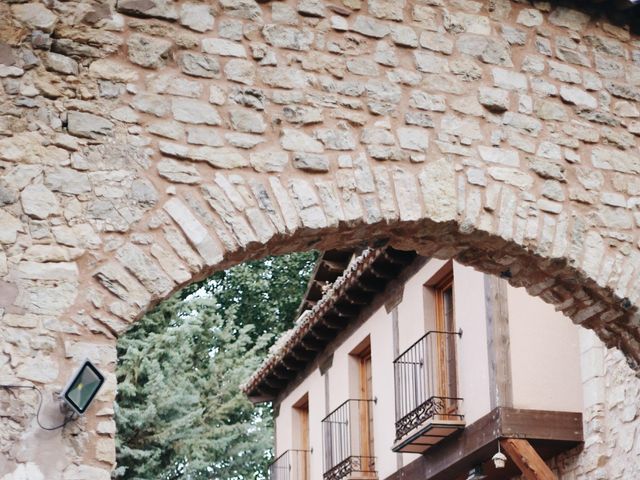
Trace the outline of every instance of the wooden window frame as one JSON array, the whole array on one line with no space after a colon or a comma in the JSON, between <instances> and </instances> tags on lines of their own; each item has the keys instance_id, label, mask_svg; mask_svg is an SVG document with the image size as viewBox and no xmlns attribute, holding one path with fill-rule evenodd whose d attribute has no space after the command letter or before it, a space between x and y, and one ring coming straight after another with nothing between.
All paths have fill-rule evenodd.
<instances>
[{"instance_id":1,"label":"wooden window frame","mask_svg":"<svg viewBox=\"0 0 640 480\"><path fill-rule=\"evenodd\" d=\"M292 409L295 416L294 425L294 441L297 443L292 446L294 450L310 451L309 410L309 394L305 393L298 401L293 404ZM299 480L310 480L310 466L308 457L306 453L298 454L292 452L292 456L299 455L302 463L298 468L303 472L297 471L303 475Z\"/></svg>"},{"instance_id":2,"label":"wooden window frame","mask_svg":"<svg viewBox=\"0 0 640 480\"><path fill-rule=\"evenodd\" d=\"M434 330L444 332L450 332L455 331L455 295L453 262L449 259L425 284L433 296ZM457 397L458 388L457 359L454 336L442 334L437 334L438 382L438 395L444 397ZM451 288L451 299L453 311L450 326L445 317L445 292ZM457 402L451 401L446 404L446 414L456 414Z\"/></svg>"},{"instance_id":3,"label":"wooden window frame","mask_svg":"<svg viewBox=\"0 0 640 480\"><path fill-rule=\"evenodd\" d=\"M370 386L367 377L367 361L372 372L372 353L370 337L369 335L350 352L350 356L357 362L357 375L358 387L357 392L360 402L358 402L360 453L360 457L373 457L375 448L372 419L371 402L373 398L372 383Z\"/></svg>"}]
</instances>

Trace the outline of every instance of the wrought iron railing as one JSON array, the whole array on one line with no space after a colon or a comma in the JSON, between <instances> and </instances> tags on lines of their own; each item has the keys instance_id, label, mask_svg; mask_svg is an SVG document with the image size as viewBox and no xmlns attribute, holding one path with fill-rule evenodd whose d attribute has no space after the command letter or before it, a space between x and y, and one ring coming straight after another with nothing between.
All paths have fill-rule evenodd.
<instances>
[{"instance_id":1,"label":"wrought iron railing","mask_svg":"<svg viewBox=\"0 0 640 480\"><path fill-rule=\"evenodd\" d=\"M269 467L269 476L270 480L310 480L309 450L293 450L286 451L275 460Z\"/></svg>"},{"instance_id":2,"label":"wrought iron railing","mask_svg":"<svg viewBox=\"0 0 640 480\"><path fill-rule=\"evenodd\" d=\"M355 473L367 473L372 474L376 471L373 447L373 434L371 430L374 400L349 399L322 420L324 460L324 480L339 480Z\"/></svg>"},{"instance_id":3,"label":"wrought iron railing","mask_svg":"<svg viewBox=\"0 0 640 480\"><path fill-rule=\"evenodd\" d=\"M461 399L457 394L456 351L456 341L462 332L429 331L397 358L394 362L394 370L396 405L396 440L402 439L405 435L434 417L440 420L464 419L461 413Z\"/></svg>"}]
</instances>

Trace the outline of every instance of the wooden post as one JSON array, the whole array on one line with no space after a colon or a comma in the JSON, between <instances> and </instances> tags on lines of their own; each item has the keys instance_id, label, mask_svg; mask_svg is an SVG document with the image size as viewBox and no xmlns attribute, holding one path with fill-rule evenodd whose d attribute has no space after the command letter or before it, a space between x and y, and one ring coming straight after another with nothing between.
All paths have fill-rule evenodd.
<instances>
[{"instance_id":1,"label":"wooden post","mask_svg":"<svg viewBox=\"0 0 640 480\"><path fill-rule=\"evenodd\" d=\"M558 480L556 476L528 441L524 439L508 438L499 440L501 447L521 471L526 480Z\"/></svg>"},{"instance_id":2,"label":"wooden post","mask_svg":"<svg viewBox=\"0 0 640 480\"><path fill-rule=\"evenodd\" d=\"M495 276L486 274L484 278L485 298L487 326L487 343L489 362L489 373L491 408L504 407L513 407L513 401L509 327L509 320L507 300L507 282Z\"/></svg>"}]
</instances>

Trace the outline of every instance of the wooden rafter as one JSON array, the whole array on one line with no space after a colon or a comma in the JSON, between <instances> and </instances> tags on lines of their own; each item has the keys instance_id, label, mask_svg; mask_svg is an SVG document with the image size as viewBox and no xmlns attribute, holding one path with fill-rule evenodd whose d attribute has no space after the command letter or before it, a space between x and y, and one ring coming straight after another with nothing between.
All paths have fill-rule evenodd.
<instances>
[{"instance_id":1,"label":"wooden rafter","mask_svg":"<svg viewBox=\"0 0 640 480\"><path fill-rule=\"evenodd\" d=\"M557 480L556 476L532 446L527 439L508 438L499 440L502 448L509 457L518 466L526 480Z\"/></svg>"}]
</instances>

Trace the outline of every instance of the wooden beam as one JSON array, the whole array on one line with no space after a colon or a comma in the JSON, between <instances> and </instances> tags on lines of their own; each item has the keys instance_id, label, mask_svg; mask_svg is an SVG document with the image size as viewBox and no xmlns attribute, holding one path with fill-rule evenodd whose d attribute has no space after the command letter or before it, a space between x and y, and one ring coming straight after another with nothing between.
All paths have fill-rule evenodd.
<instances>
[{"instance_id":1,"label":"wooden beam","mask_svg":"<svg viewBox=\"0 0 640 480\"><path fill-rule=\"evenodd\" d=\"M339 316L335 311L331 310L323 317L321 323L329 328L334 329L343 329L346 323L350 319L347 317Z\"/></svg>"},{"instance_id":2,"label":"wooden beam","mask_svg":"<svg viewBox=\"0 0 640 480\"><path fill-rule=\"evenodd\" d=\"M513 406L513 391L512 393L509 324L507 297L507 284L505 280L485 273L484 280L486 316L487 320L487 337L489 360L489 373L491 408Z\"/></svg>"},{"instance_id":3,"label":"wooden beam","mask_svg":"<svg viewBox=\"0 0 640 480\"><path fill-rule=\"evenodd\" d=\"M346 302L345 300L341 299L340 301L335 303L332 310L336 312L341 316L348 317L353 317L359 314L360 309L356 306Z\"/></svg>"},{"instance_id":4,"label":"wooden beam","mask_svg":"<svg viewBox=\"0 0 640 480\"><path fill-rule=\"evenodd\" d=\"M263 382L266 387L273 391L278 391L286 385L286 384L287 383L280 380L273 375L269 375L264 378Z\"/></svg>"},{"instance_id":5,"label":"wooden beam","mask_svg":"<svg viewBox=\"0 0 640 480\"><path fill-rule=\"evenodd\" d=\"M300 340L300 346L308 351L313 352L320 352L324 347L324 343L318 342L314 336L313 339L310 331L304 338Z\"/></svg>"},{"instance_id":6,"label":"wooden beam","mask_svg":"<svg viewBox=\"0 0 640 480\"><path fill-rule=\"evenodd\" d=\"M367 272L360 277L357 281L357 285L362 289L369 292L378 293L384 291L386 286L386 282L375 276Z\"/></svg>"},{"instance_id":7,"label":"wooden beam","mask_svg":"<svg viewBox=\"0 0 640 480\"><path fill-rule=\"evenodd\" d=\"M398 273L398 271L390 271L392 270L375 264L370 267L369 271L375 276L386 281L393 279Z\"/></svg>"},{"instance_id":8,"label":"wooden beam","mask_svg":"<svg viewBox=\"0 0 640 480\"><path fill-rule=\"evenodd\" d=\"M317 340L321 343L323 347L331 340L336 336L332 331L328 331L327 327L322 326L320 322L313 327L313 328L309 330L308 335L309 335Z\"/></svg>"},{"instance_id":9,"label":"wooden beam","mask_svg":"<svg viewBox=\"0 0 640 480\"><path fill-rule=\"evenodd\" d=\"M316 354L304 349L305 348L297 347L291 350L291 355L298 360L305 363L305 365L314 358Z\"/></svg>"},{"instance_id":10,"label":"wooden beam","mask_svg":"<svg viewBox=\"0 0 640 480\"><path fill-rule=\"evenodd\" d=\"M347 301L357 306L361 306L370 304L373 296L369 293L358 288L353 288L346 292L345 292L344 296Z\"/></svg>"},{"instance_id":11,"label":"wooden beam","mask_svg":"<svg viewBox=\"0 0 640 480\"><path fill-rule=\"evenodd\" d=\"M449 480L466 474L471 468L488 460L497 450L497 441L502 438L511 438L526 439L546 448L542 456L554 455L580 444L583 440L582 423L582 414L577 412L544 411L507 408L501 407L494 410L465 428L459 435L451 438L430 450L385 480Z\"/></svg>"},{"instance_id":12,"label":"wooden beam","mask_svg":"<svg viewBox=\"0 0 640 480\"><path fill-rule=\"evenodd\" d=\"M526 480L558 480L555 475L548 466L531 445L528 440L512 438L500 439L500 445L505 452L518 467Z\"/></svg>"},{"instance_id":13,"label":"wooden beam","mask_svg":"<svg viewBox=\"0 0 640 480\"><path fill-rule=\"evenodd\" d=\"M499 429L501 437L576 442L583 442L583 429L582 414L578 412L565 412L521 409L501 408Z\"/></svg>"},{"instance_id":14,"label":"wooden beam","mask_svg":"<svg viewBox=\"0 0 640 480\"><path fill-rule=\"evenodd\" d=\"M294 355L290 354L282 358L282 364L289 370L297 372L304 368L306 363L297 359Z\"/></svg>"}]
</instances>

